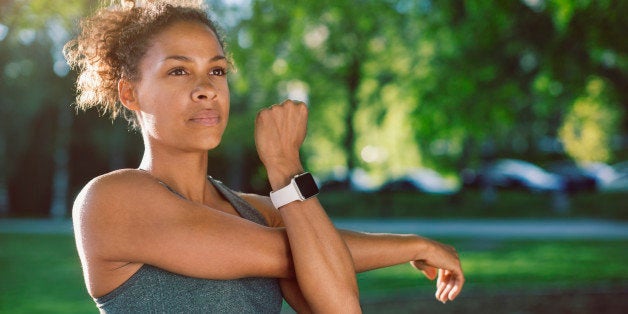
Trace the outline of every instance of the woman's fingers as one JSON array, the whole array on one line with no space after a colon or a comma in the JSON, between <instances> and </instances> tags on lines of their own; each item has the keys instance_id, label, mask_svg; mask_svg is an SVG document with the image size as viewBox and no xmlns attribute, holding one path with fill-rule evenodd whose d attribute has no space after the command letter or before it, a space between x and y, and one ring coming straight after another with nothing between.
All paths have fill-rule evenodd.
<instances>
[{"instance_id":1,"label":"woman's fingers","mask_svg":"<svg viewBox=\"0 0 628 314\"><path fill-rule=\"evenodd\" d=\"M442 269L439 269L438 272L437 286L437 290L435 294L436 299L442 302L446 302L442 299L443 291L445 290L447 283L446 275L446 271Z\"/></svg>"},{"instance_id":2,"label":"woman's fingers","mask_svg":"<svg viewBox=\"0 0 628 314\"><path fill-rule=\"evenodd\" d=\"M448 301L452 301L457 297L461 290L464 283L464 279L461 274L447 270L439 269L439 275L437 285L437 290L435 296L438 300L444 303Z\"/></svg>"},{"instance_id":3,"label":"woman's fingers","mask_svg":"<svg viewBox=\"0 0 628 314\"><path fill-rule=\"evenodd\" d=\"M448 296L449 300L454 300L458 295L461 290L460 288L461 286L458 279L456 281L451 290L450 291Z\"/></svg>"}]
</instances>

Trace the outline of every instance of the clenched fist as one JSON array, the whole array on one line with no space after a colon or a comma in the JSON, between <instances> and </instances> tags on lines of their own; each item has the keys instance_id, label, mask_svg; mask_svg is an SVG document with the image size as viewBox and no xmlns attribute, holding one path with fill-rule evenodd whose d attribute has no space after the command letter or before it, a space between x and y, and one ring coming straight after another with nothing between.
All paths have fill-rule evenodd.
<instances>
[{"instance_id":1,"label":"clenched fist","mask_svg":"<svg viewBox=\"0 0 628 314\"><path fill-rule=\"evenodd\" d=\"M255 139L257 151L260 159L265 166L267 170L271 186L275 189L283 186L289 182L291 177L302 172L303 168L300 161L299 150L306 136L308 113L307 107L303 102L287 100L280 104L271 106L260 111L257 116L255 123Z\"/></svg>"}]
</instances>

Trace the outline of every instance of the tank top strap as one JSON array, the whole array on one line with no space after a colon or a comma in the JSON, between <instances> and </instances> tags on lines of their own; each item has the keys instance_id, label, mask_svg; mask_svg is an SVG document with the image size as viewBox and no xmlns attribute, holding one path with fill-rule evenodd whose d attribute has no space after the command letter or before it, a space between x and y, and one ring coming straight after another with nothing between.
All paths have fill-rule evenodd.
<instances>
[{"instance_id":1,"label":"tank top strap","mask_svg":"<svg viewBox=\"0 0 628 314\"><path fill-rule=\"evenodd\" d=\"M242 217L246 219L265 226L268 226L268 222L266 220L259 211L254 208L247 202L239 196L232 190L225 185L220 181L208 176L209 181L213 184L222 195L224 197L233 205L236 210Z\"/></svg>"},{"instance_id":2,"label":"tank top strap","mask_svg":"<svg viewBox=\"0 0 628 314\"><path fill-rule=\"evenodd\" d=\"M243 218L264 226L268 226L269 224L261 213L224 184L220 181L215 179L208 175L208 179L217 190L236 210ZM156 181L173 193L185 200L188 199L167 184L156 178L155 179ZM139 169L144 171L143 169Z\"/></svg>"}]
</instances>

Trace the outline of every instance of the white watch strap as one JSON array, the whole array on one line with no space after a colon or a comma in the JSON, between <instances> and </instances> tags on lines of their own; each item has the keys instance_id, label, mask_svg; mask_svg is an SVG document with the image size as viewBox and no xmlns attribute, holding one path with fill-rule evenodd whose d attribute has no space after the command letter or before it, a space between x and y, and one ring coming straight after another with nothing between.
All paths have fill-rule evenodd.
<instances>
[{"instance_id":1,"label":"white watch strap","mask_svg":"<svg viewBox=\"0 0 628 314\"><path fill-rule=\"evenodd\" d=\"M270 197L273 204L277 209L287 204L297 200L301 200L301 197L297 189L294 179L292 179L290 183L286 186L276 191L270 192Z\"/></svg>"}]
</instances>

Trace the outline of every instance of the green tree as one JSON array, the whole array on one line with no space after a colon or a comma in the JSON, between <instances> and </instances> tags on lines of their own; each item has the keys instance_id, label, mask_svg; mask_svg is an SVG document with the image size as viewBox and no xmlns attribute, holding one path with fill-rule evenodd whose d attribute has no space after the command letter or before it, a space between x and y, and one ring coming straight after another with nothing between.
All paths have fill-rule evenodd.
<instances>
[{"instance_id":1,"label":"green tree","mask_svg":"<svg viewBox=\"0 0 628 314\"><path fill-rule=\"evenodd\" d=\"M500 1L496 2L474 1L450 1L446 2L433 2L430 11L422 16L427 25L424 39L418 43L418 51L428 51L426 64L429 74L414 80L417 87L416 132L417 140L425 151L430 151L433 163L448 168L461 169L491 155L514 154L533 156L538 153L537 141L545 137L554 138L566 112L580 95L592 74L606 77L610 83L608 93L616 95L621 103L626 104L626 44L619 34L626 24L619 17L627 9L624 1ZM602 106L616 106L610 103L601 103Z\"/></svg>"},{"instance_id":2,"label":"green tree","mask_svg":"<svg viewBox=\"0 0 628 314\"><path fill-rule=\"evenodd\" d=\"M410 135L397 137L411 147L412 142L411 133L400 131L398 122L407 116L410 95L405 88L410 87L399 81L399 72L408 75L409 52L406 41L417 37L408 37L413 24L404 17L408 11L390 1L339 1L297 2L276 1L254 1L250 18L242 21L234 32L237 37L237 47L232 49L242 73L238 73L232 88L236 93L250 91L245 102L256 108L286 98L296 98L310 103L310 120L309 135L304 147L308 167L320 173L331 172L335 166L342 166L350 171L355 168L385 168L383 158L392 147L384 147L394 141L382 133ZM415 148L404 156L418 155ZM371 163L361 158L364 152ZM396 163L388 158L389 165Z\"/></svg>"}]
</instances>

